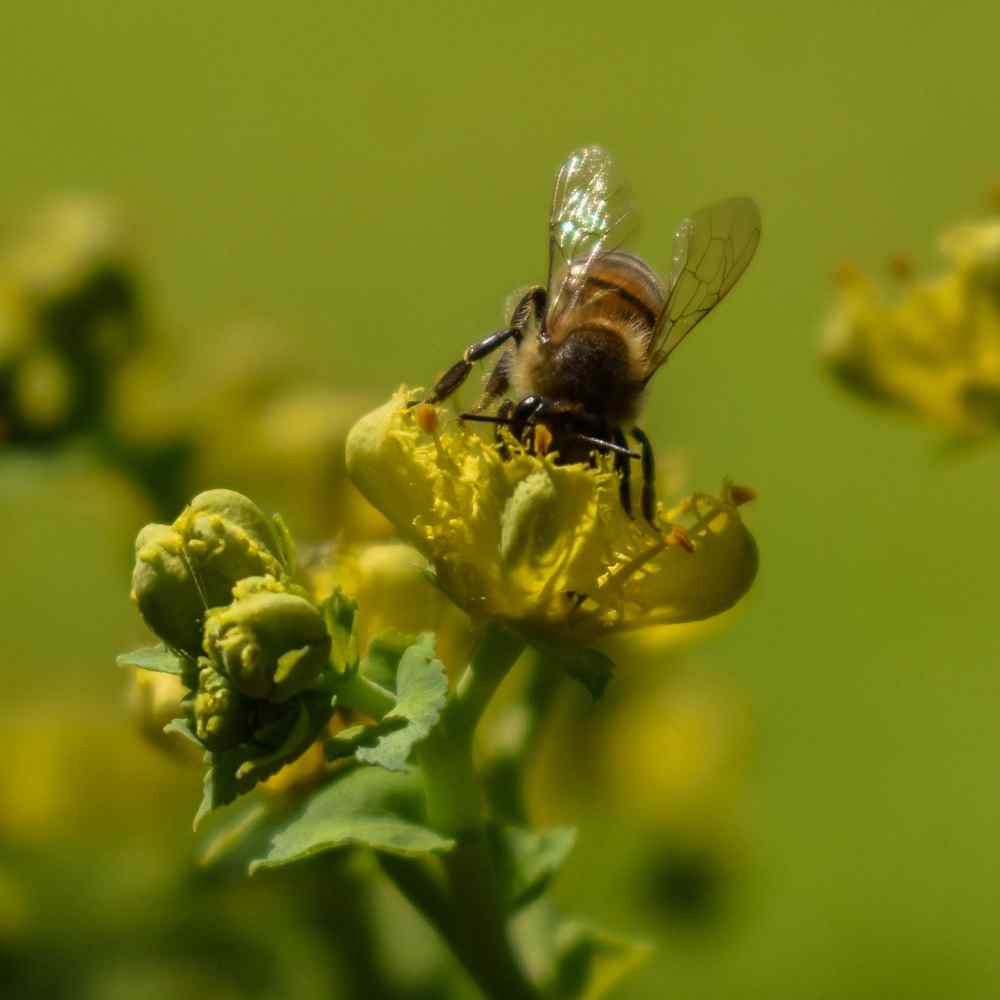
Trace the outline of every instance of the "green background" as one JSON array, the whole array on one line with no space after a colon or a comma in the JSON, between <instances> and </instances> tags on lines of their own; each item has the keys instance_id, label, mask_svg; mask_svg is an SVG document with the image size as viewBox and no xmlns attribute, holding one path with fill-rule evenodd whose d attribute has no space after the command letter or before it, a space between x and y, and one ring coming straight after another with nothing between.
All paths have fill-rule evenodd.
<instances>
[{"instance_id":1,"label":"green background","mask_svg":"<svg viewBox=\"0 0 1000 1000\"><path fill-rule=\"evenodd\" d=\"M234 316L273 319L324 382L386 394L402 381L427 381L477 335L496 326L509 289L541 278L545 263L545 216L554 170L571 148L596 141L612 149L632 178L644 220L640 250L663 268L675 222L694 207L725 194L752 193L762 205L765 235L756 261L730 302L682 348L652 386L645 425L658 444L687 450L695 484L712 490L724 473L761 491L748 517L761 548L761 575L734 627L693 651L689 667L736 687L752 712L756 747L745 789L749 864L734 912L719 933L696 936L650 920L620 887L617 874L630 848L627 821L599 812L585 816L578 854L558 890L566 904L657 944L657 957L615 995L629 997L987 998L996 996L1000 819L997 642L1000 459L993 444L947 456L936 433L865 408L840 393L817 366L816 345L837 263L849 257L874 270L901 249L933 268L941 228L981 212L983 192L1000 174L996 57L1000 10L994 3L684 4L267 4L92 1L6 5L0 16L0 216L13 218L55 191L101 192L123 197L143 224L158 310L180 347ZM110 667L112 653L142 635L128 602L122 526L73 486L69 467L8 458L1 469L0 672L13 698L43 697L48 684L99 691L112 704L122 680ZM166 809L156 836L185 836L186 817ZM89 772L95 795L115 776ZM178 775L188 807L197 783ZM104 850L128 852L104 829ZM617 685L648 683L621 670Z\"/></svg>"}]
</instances>

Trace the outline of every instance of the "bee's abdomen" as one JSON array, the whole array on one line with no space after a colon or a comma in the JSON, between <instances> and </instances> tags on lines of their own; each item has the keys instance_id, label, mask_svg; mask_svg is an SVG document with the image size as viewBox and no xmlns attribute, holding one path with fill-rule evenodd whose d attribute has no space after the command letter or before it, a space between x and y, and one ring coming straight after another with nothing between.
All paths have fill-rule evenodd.
<instances>
[{"instance_id":1,"label":"bee's abdomen","mask_svg":"<svg viewBox=\"0 0 1000 1000\"><path fill-rule=\"evenodd\" d=\"M622 251L599 255L588 267L583 290L579 299L580 307L586 309L588 304L594 309L626 315L631 314L637 323L652 331L664 306L665 296L660 282L654 271L639 257Z\"/></svg>"}]
</instances>

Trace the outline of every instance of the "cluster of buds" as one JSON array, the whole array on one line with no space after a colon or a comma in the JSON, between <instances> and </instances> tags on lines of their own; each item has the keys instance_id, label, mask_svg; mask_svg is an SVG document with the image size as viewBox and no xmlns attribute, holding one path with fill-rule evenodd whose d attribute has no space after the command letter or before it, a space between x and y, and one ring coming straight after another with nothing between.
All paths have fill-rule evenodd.
<instances>
[{"instance_id":1,"label":"cluster of buds","mask_svg":"<svg viewBox=\"0 0 1000 1000\"><path fill-rule=\"evenodd\" d=\"M51 205L39 213L7 247L0 249L0 441L31 444L52 442L104 418L111 372L142 340L143 320L133 252L127 232L116 212L103 202L70 198Z\"/></svg>"},{"instance_id":2,"label":"cluster of buds","mask_svg":"<svg viewBox=\"0 0 1000 1000\"><path fill-rule=\"evenodd\" d=\"M971 437L994 432L1000 427L1000 219L995 218L954 228L944 235L939 243L950 267L934 279L914 280L906 260L893 261L896 288L889 292L849 263L838 271L839 299L826 327L821 354L833 374L852 392L879 404L915 415L958 436Z\"/></svg>"},{"instance_id":3,"label":"cluster of buds","mask_svg":"<svg viewBox=\"0 0 1000 1000\"><path fill-rule=\"evenodd\" d=\"M146 623L185 664L184 682L194 695L187 701L194 735L208 751L220 751L251 744L266 749L279 745L298 716L297 696L317 690L329 663L331 641L321 612L303 589L291 581L294 557L290 536L279 518L268 519L250 499L229 490L213 490L198 495L171 525L150 524L137 536L132 595Z\"/></svg>"}]
</instances>

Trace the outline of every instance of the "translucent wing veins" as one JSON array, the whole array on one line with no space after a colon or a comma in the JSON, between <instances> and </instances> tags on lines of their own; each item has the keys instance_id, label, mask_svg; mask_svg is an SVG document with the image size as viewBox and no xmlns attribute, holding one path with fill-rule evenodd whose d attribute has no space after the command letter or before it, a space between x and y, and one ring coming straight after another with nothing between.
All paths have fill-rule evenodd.
<instances>
[{"instance_id":1,"label":"translucent wing veins","mask_svg":"<svg viewBox=\"0 0 1000 1000\"><path fill-rule=\"evenodd\" d=\"M701 210L683 221L676 231L673 246L673 263L665 308L646 348L651 370L655 371L686 336L729 292L746 269L760 240L761 224L759 209L752 199L741 197L719 202Z\"/></svg>"},{"instance_id":2,"label":"translucent wing veins","mask_svg":"<svg viewBox=\"0 0 1000 1000\"><path fill-rule=\"evenodd\" d=\"M633 204L630 187L610 155L600 147L590 146L575 151L565 162L558 173L554 189L549 224L549 314L570 308L584 286L587 271L598 256L621 247L637 230L638 220Z\"/></svg>"}]
</instances>

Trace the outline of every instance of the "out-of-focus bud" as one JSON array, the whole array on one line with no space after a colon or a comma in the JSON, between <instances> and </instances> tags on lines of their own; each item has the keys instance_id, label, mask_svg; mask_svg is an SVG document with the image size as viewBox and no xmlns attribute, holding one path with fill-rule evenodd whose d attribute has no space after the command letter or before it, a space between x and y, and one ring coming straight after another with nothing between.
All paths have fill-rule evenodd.
<instances>
[{"instance_id":1,"label":"out-of-focus bud","mask_svg":"<svg viewBox=\"0 0 1000 1000\"><path fill-rule=\"evenodd\" d=\"M142 530L137 539L132 595L149 627L169 645L196 657L201 652L203 623L206 609L229 604L235 584L244 578L265 575L283 579L291 567L290 541L278 522L269 520L251 500L230 490L211 490L198 495L171 526L153 523Z\"/></svg>"},{"instance_id":2,"label":"out-of-focus bud","mask_svg":"<svg viewBox=\"0 0 1000 1000\"><path fill-rule=\"evenodd\" d=\"M393 531L387 521L358 492L346 475L344 450L347 433L359 415L371 408L367 398L335 389L298 384L280 387L269 396L258 395L244 405L245 411L235 422L229 414L211 431L214 438L199 461L203 469L212 468L212 475L227 474L232 481L244 484L250 492L266 495L275 507L283 511L303 538L337 537L352 542L389 536Z\"/></svg>"},{"instance_id":3,"label":"out-of-focus bud","mask_svg":"<svg viewBox=\"0 0 1000 1000\"><path fill-rule=\"evenodd\" d=\"M208 750L215 751L229 749L248 739L251 734L251 715L248 702L234 687L230 679L216 668L215 664L207 658L202 658L199 666L198 687L194 702L194 715L196 734Z\"/></svg>"},{"instance_id":4,"label":"out-of-focus bud","mask_svg":"<svg viewBox=\"0 0 1000 1000\"><path fill-rule=\"evenodd\" d=\"M246 697L281 703L315 684L329 661L330 639L319 609L294 588L283 588L274 580L249 579L241 582L234 590L232 603L227 607L211 610L205 622L204 650Z\"/></svg>"},{"instance_id":5,"label":"out-of-focus bud","mask_svg":"<svg viewBox=\"0 0 1000 1000\"><path fill-rule=\"evenodd\" d=\"M46 349L33 352L23 359L13 374L11 389L11 400L19 419L29 433L43 435L57 430L69 421L76 405L78 392L68 362L54 352Z\"/></svg>"},{"instance_id":6,"label":"out-of-focus bud","mask_svg":"<svg viewBox=\"0 0 1000 1000\"><path fill-rule=\"evenodd\" d=\"M437 656L451 672L463 669L476 639L476 632L468 617L451 603L441 590L430 582L426 573L427 561L416 549L402 542L377 542L371 544L338 548L308 562L304 567L308 588L319 604L338 588L354 597L364 611L359 620L358 645L364 650L372 639L389 629L413 634L434 630L437 637Z\"/></svg>"},{"instance_id":7,"label":"out-of-focus bud","mask_svg":"<svg viewBox=\"0 0 1000 1000\"><path fill-rule=\"evenodd\" d=\"M4 281L0 286L0 372L14 364L29 351L36 339L25 297L21 291L8 281Z\"/></svg>"},{"instance_id":8,"label":"out-of-focus bud","mask_svg":"<svg viewBox=\"0 0 1000 1000\"><path fill-rule=\"evenodd\" d=\"M68 197L49 204L30 219L9 251L7 264L15 279L46 313L43 318L55 336L78 341L81 336L88 342L81 345L109 360L121 356L136 336L135 324L137 300L133 240L123 213L111 204L98 198Z\"/></svg>"},{"instance_id":9,"label":"out-of-focus bud","mask_svg":"<svg viewBox=\"0 0 1000 1000\"><path fill-rule=\"evenodd\" d=\"M188 692L179 676L165 673L140 670L133 670L127 695L128 711L142 737L159 749L191 762L200 761L200 756L192 743L164 733L164 727L174 719L183 716L186 710L184 700Z\"/></svg>"}]
</instances>

